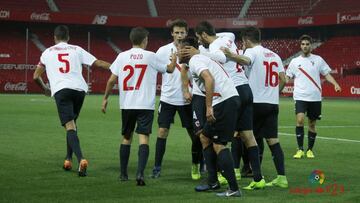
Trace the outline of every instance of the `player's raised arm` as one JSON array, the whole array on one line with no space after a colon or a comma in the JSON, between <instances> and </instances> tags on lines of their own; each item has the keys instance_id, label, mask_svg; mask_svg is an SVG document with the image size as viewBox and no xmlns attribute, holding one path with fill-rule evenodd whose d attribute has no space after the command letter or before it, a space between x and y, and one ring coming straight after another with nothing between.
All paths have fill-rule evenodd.
<instances>
[{"instance_id":1,"label":"player's raised arm","mask_svg":"<svg viewBox=\"0 0 360 203\"><path fill-rule=\"evenodd\" d=\"M118 76L114 74L112 74L109 78L107 84L104 95L102 105L102 109L101 109L104 114L106 113L107 104L108 102L108 98L117 80Z\"/></svg>"},{"instance_id":2,"label":"player's raised arm","mask_svg":"<svg viewBox=\"0 0 360 203\"><path fill-rule=\"evenodd\" d=\"M232 53L228 48L224 47L221 48L222 52L226 55L225 56L231 60L232 60L242 65L250 65L251 63L251 59L248 57L243 55L239 55L236 53Z\"/></svg>"},{"instance_id":3,"label":"player's raised arm","mask_svg":"<svg viewBox=\"0 0 360 203\"><path fill-rule=\"evenodd\" d=\"M108 69L110 68L111 64L105 61L101 60L96 60L92 65L99 68Z\"/></svg>"},{"instance_id":4,"label":"player's raised arm","mask_svg":"<svg viewBox=\"0 0 360 203\"><path fill-rule=\"evenodd\" d=\"M44 83L41 76L45 71L45 66L44 66L40 64L38 65L37 66L33 75L33 79L39 87L41 87L44 91L45 96L49 96L51 95L51 91L50 90Z\"/></svg>"}]
</instances>

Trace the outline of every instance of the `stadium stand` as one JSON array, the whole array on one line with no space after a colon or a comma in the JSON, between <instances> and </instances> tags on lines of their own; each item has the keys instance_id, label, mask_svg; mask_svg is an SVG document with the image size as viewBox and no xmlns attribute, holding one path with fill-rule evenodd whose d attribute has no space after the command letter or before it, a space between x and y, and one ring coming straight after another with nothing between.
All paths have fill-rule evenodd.
<instances>
[{"instance_id":1,"label":"stadium stand","mask_svg":"<svg viewBox=\"0 0 360 203\"><path fill-rule=\"evenodd\" d=\"M159 17L166 16L173 16L186 17L193 16L211 18L231 18L239 16L240 12L245 0L226 0L221 1L215 0L180 0L176 1L160 0L154 0L157 10Z\"/></svg>"},{"instance_id":2,"label":"stadium stand","mask_svg":"<svg viewBox=\"0 0 360 203\"><path fill-rule=\"evenodd\" d=\"M357 0L342 0L341 3L339 1L335 0L321 0L316 3L309 13L310 14L329 14L339 12L344 12L359 11L360 9L360 2Z\"/></svg>"},{"instance_id":3,"label":"stadium stand","mask_svg":"<svg viewBox=\"0 0 360 203\"><path fill-rule=\"evenodd\" d=\"M50 11L50 10L46 1L47 0L30 0L32 1L26 0L15 0L13 1L0 1L0 8L2 9L6 9L24 11Z\"/></svg>"},{"instance_id":4,"label":"stadium stand","mask_svg":"<svg viewBox=\"0 0 360 203\"><path fill-rule=\"evenodd\" d=\"M300 16L306 14L310 9L313 1L309 0L295 0L297 1L289 0L274 0L270 1L258 0L254 0L248 9L246 17L262 17L266 16L271 17L295 16Z\"/></svg>"},{"instance_id":5,"label":"stadium stand","mask_svg":"<svg viewBox=\"0 0 360 203\"><path fill-rule=\"evenodd\" d=\"M141 0L122 1L106 0L99 1L97 0L55 0L56 4L61 12L89 13L104 14L120 15L129 16L151 16L147 5L147 1Z\"/></svg>"}]
</instances>

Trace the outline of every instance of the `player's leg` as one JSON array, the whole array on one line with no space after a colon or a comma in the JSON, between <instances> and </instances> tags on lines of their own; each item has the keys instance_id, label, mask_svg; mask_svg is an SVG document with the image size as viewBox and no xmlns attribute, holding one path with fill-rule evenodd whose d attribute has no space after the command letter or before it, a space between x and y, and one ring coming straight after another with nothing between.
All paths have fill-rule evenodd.
<instances>
[{"instance_id":1,"label":"player's leg","mask_svg":"<svg viewBox=\"0 0 360 203\"><path fill-rule=\"evenodd\" d=\"M163 158L165 153L167 137L169 133L170 125L174 122L174 118L176 111L175 106L168 104L164 102L160 101L159 107L158 110L158 125L159 127L158 132L158 136L156 142L155 157L155 161L154 166L151 177L156 178L160 177L161 167Z\"/></svg>"},{"instance_id":2,"label":"player's leg","mask_svg":"<svg viewBox=\"0 0 360 203\"><path fill-rule=\"evenodd\" d=\"M138 114L137 115L137 126L136 131L139 135L139 139L138 160L138 165L136 177L137 185L139 186L143 186L145 185L144 178L144 171L148 160L149 154L149 135L151 134L154 115L154 111L152 110L137 110Z\"/></svg>"},{"instance_id":3,"label":"player's leg","mask_svg":"<svg viewBox=\"0 0 360 203\"><path fill-rule=\"evenodd\" d=\"M259 153L259 149L252 130L244 130L246 131L242 131L240 135L247 149L248 153L248 158L252 167L253 175L253 181L246 187L244 187L244 189L251 190L257 189L261 189L265 187L265 181L262 176L260 164Z\"/></svg>"},{"instance_id":4,"label":"player's leg","mask_svg":"<svg viewBox=\"0 0 360 203\"><path fill-rule=\"evenodd\" d=\"M295 132L297 141L298 149L296 153L292 158L299 159L303 157L304 157L304 150L303 146L304 138L304 124L305 114L307 110L308 103L304 101L297 100L296 102L295 100L295 105L296 123L296 127Z\"/></svg>"},{"instance_id":5,"label":"player's leg","mask_svg":"<svg viewBox=\"0 0 360 203\"><path fill-rule=\"evenodd\" d=\"M308 148L306 153L306 157L309 158L315 158L314 154L313 153L313 149L315 142L317 134L316 129L316 121L321 119L321 103L320 101L318 102L309 102L308 115Z\"/></svg>"},{"instance_id":6,"label":"player's leg","mask_svg":"<svg viewBox=\"0 0 360 203\"><path fill-rule=\"evenodd\" d=\"M241 169L241 177L253 177L253 175L249 159L249 154L247 149L243 141L242 143L243 153L241 159L242 157L243 165ZM259 159L260 161L260 156ZM258 148L259 150L259 147Z\"/></svg>"},{"instance_id":7,"label":"player's leg","mask_svg":"<svg viewBox=\"0 0 360 203\"><path fill-rule=\"evenodd\" d=\"M266 117L266 121L264 125L264 129L266 129L266 133L264 133L264 136L270 149L273 159L274 164L277 172L277 178L272 181L268 184L266 185L271 186L277 186L283 188L287 188L288 186L288 182L285 173L284 154L279 141L278 134L278 117L279 109L278 105L268 104L266 104L266 108L268 109L268 116Z\"/></svg>"},{"instance_id":8,"label":"player's leg","mask_svg":"<svg viewBox=\"0 0 360 203\"><path fill-rule=\"evenodd\" d=\"M192 122L192 110L191 105L186 105L182 106L177 106L177 111L179 115L182 125L183 128L186 128L188 134L191 140L192 144L191 149L192 161L191 172L191 176L193 180L197 180L201 178L200 169L200 164L202 157L202 148L200 140L200 137L196 135L195 134Z\"/></svg>"},{"instance_id":9,"label":"player's leg","mask_svg":"<svg viewBox=\"0 0 360 203\"><path fill-rule=\"evenodd\" d=\"M230 189L222 193L218 193L217 196L242 196L238 186L234 170L234 164L232 156L230 149L226 147L227 143L231 141L233 137L235 129L236 129L237 115L232 113L238 110L240 104L238 96L232 97L218 104L213 107L214 111L214 115L216 119L215 123L211 124L210 128L214 128L213 133L211 134L213 142L213 148L217 155L217 163L223 175L226 179ZM209 128L207 124L204 127L204 134L207 134Z\"/></svg>"},{"instance_id":10,"label":"player's leg","mask_svg":"<svg viewBox=\"0 0 360 203\"><path fill-rule=\"evenodd\" d=\"M119 177L120 181L127 181L128 179L128 173L127 171L130 154L131 145L133 132L135 128L136 122L136 115L135 110L122 109L121 112L122 128L121 132L123 137L119 150L120 168L120 175Z\"/></svg>"}]
</instances>

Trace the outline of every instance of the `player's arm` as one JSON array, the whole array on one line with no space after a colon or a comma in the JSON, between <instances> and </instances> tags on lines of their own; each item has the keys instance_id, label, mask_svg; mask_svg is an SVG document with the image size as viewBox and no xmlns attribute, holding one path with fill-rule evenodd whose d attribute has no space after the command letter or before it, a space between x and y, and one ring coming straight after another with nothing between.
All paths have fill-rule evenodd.
<instances>
[{"instance_id":1,"label":"player's arm","mask_svg":"<svg viewBox=\"0 0 360 203\"><path fill-rule=\"evenodd\" d=\"M285 86L287 79L284 72L279 72L279 92L281 93L283 89Z\"/></svg>"},{"instance_id":2,"label":"player's arm","mask_svg":"<svg viewBox=\"0 0 360 203\"><path fill-rule=\"evenodd\" d=\"M177 54L176 52L172 52L170 59L171 63L167 65L166 73L167 72L168 73L173 73L177 64L176 61L177 63Z\"/></svg>"},{"instance_id":3,"label":"player's arm","mask_svg":"<svg viewBox=\"0 0 360 203\"><path fill-rule=\"evenodd\" d=\"M109 78L107 82L107 83L103 99L102 106L102 112L105 113L106 113L106 110L108 102L108 98L117 80L118 76L117 76L113 74L112 74Z\"/></svg>"},{"instance_id":4,"label":"player's arm","mask_svg":"<svg viewBox=\"0 0 360 203\"><path fill-rule=\"evenodd\" d=\"M243 55L239 55L236 53L232 53L229 49L225 47L221 47L222 52L224 53L227 58L238 63L242 65L250 65L251 63L251 61L249 57Z\"/></svg>"},{"instance_id":5,"label":"player's arm","mask_svg":"<svg viewBox=\"0 0 360 203\"><path fill-rule=\"evenodd\" d=\"M200 77L204 80L205 85L206 97L206 113L207 121L211 123L211 122L215 122L216 118L215 120L212 104L212 103L214 91L214 84L215 82L213 77L209 71L210 70L204 70L200 73Z\"/></svg>"},{"instance_id":6,"label":"player's arm","mask_svg":"<svg viewBox=\"0 0 360 203\"><path fill-rule=\"evenodd\" d=\"M91 65L98 68L109 69L109 68L111 65L111 64L105 61L101 60L97 60Z\"/></svg>"},{"instance_id":7,"label":"player's arm","mask_svg":"<svg viewBox=\"0 0 360 203\"><path fill-rule=\"evenodd\" d=\"M183 95L185 99L187 102L191 102L192 98L192 96L190 92L189 91L189 87L188 89L189 83L190 83L189 78L187 74L188 70L188 67L184 64L182 64L181 67L181 73L182 89Z\"/></svg>"},{"instance_id":8,"label":"player's arm","mask_svg":"<svg viewBox=\"0 0 360 203\"><path fill-rule=\"evenodd\" d=\"M50 90L45 84L42 79L41 75L45 72L45 66L44 66L40 64L36 66L36 68L33 75L33 79L37 85L43 89L44 93L46 96L50 96L51 95L51 91Z\"/></svg>"},{"instance_id":9,"label":"player's arm","mask_svg":"<svg viewBox=\"0 0 360 203\"><path fill-rule=\"evenodd\" d=\"M324 76L327 81L334 85L334 88L335 92L341 92L342 89L341 88L334 78L332 76L329 72L328 74Z\"/></svg>"}]
</instances>

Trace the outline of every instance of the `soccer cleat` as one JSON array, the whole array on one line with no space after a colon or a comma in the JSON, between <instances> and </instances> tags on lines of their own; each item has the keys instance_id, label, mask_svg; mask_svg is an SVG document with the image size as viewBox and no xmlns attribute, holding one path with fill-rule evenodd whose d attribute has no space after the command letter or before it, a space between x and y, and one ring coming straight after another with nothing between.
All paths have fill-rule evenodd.
<instances>
[{"instance_id":1,"label":"soccer cleat","mask_svg":"<svg viewBox=\"0 0 360 203\"><path fill-rule=\"evenodd\" d=\"M200 169L199 171L200 164L192 164L191 175L192 179L195 180L199 180L201 178Z\"/></svg>"},{"instance_id":2,"label":"soccer cleat","mask_svg":"<svg viewBox=\"0 0 360 203\"><path fill-rule=\"evenodd\" d=\"M222 185L227 185L228 183L228 182L224 176L222 176L222 175L219 171L217 174L218 180L221 186Z\"/></svg>"},{"instance_id":3,"label":"soccer cleat","mask_svg":"<svg viewBox=\"0 0 360 203\"><path fill-rule=\"evenodd\" d=\"M136 179L137 184L135 185L140 186L145 186L146 184L145 185L144 177L142 176L138 176Z\"/></svg>"},{"instance_id":4,"label":"soccer cleat","mask_svg":"<svg viewBox=\"0 0 360 203\"><path fill-rule=\"evenodd\" d=\"M161 167L156 167L156 165L153 169L152 173L151 178L159 178L160 176L161 171Z\"/></svg>"},{"instance_id":5,"label":"soccer cleat","mask_svg":"<svg viewBox=\"0 0 360 203\"><path fill-rule=\"evenodd\" d=\"M72 168L72 164L71 160L65 160L64 162L63 169L67 171L71 170Z\"/></svg>"},{"instance_id":6,"label":"soccer cleat","mask_svg":"<svg viewBox=\"0 0 360 203\"><path fill-rule=\"evenodd\" d=\"M227 190L227 191L215 194L217 195L215 196L222 197L241 197L242 195L240 191L240 190L235 191L229 190Z\"/></svg>"},{"instance_id":7,"label":"soccer cleat","mask_svg":"<svg viewBox=\"0 0 360 203\"><path fill-rule=\"evenodd\" d=\"M86 159L82 159L79 164L78 175L81 177L87 176L87 172L88 162Z\"/></svg>"},{"instance_id":8,"label":"soccer cleat","mask_svg":"<svg viewBox=\"0 0 360 203\"><path fill-rule=\"evenodd\" d=\"M128 175L126 174L121 174L119 178L120 181L128 181L129 179L128 180Z\"/></svg>"},{"instance_id":9,"label":"soccer cleat","mask_svg":"<svg viewBox=\"0 0 360 203\"><path fill-rule=\"evenodd\" d=\"M195 191L198 192L202 192L213 191L219 189L220 189L220 184L219 182L215 182L217 183L209 184L199 185L195 187Z\"/></svg>"},{"instance_id":10,"label":"soccer cleat","mask_svg":"<svg viewBox=\"0 0 360 203\"><path fill-rule=\"evenodd\" d=\"M304 151L299 149L293 157L295 159L300 159L304 157L305 155Z\"/></svg>"},{"instance_id":11,"label":"soccer cleat","mask_svg":"<svg viewBox=\"0 0 360 203\"><path fill-rule=\"evenodd\" d=\"M235 168L234 170L236 178L237 181L241 180L241 173L239 168Z\"/></svg>"},{"instance_id":12,"label":"soccer cleat","mask_svg":"<svg viewBox=\"0 0 360 203\"><path fill-rule=\"evenodd\" d=\"M314 155L312 151L313 150L308 149L310 150L307 150L306 155L306 157L311 159L316 157Z\"/></svg>"},{"instance_id":13,"label":"soccer cleat","mask_svg":"<svg viewBox=\"0 0 360 203\"><path fill-rule=\"evenodd\" d=\"M264 189L266 185L266 183L264 179L261 179L261 180L257 182L253 181L247 186L242 188L245 190L251 190Z\"/></svg>"},{"instance_id":14,"label":"soccer cleat","mask_svg":"<svg viewBox=\"0 0 360 203\"><path fill-rule=\"evenodd\" d=\"M270 182L265 184L267 185L265 186L275 186L283 188L288 188L288 182L286 176L282 175L278 175L277 178L276 178Z\"/></svg>"}]
</instances>

